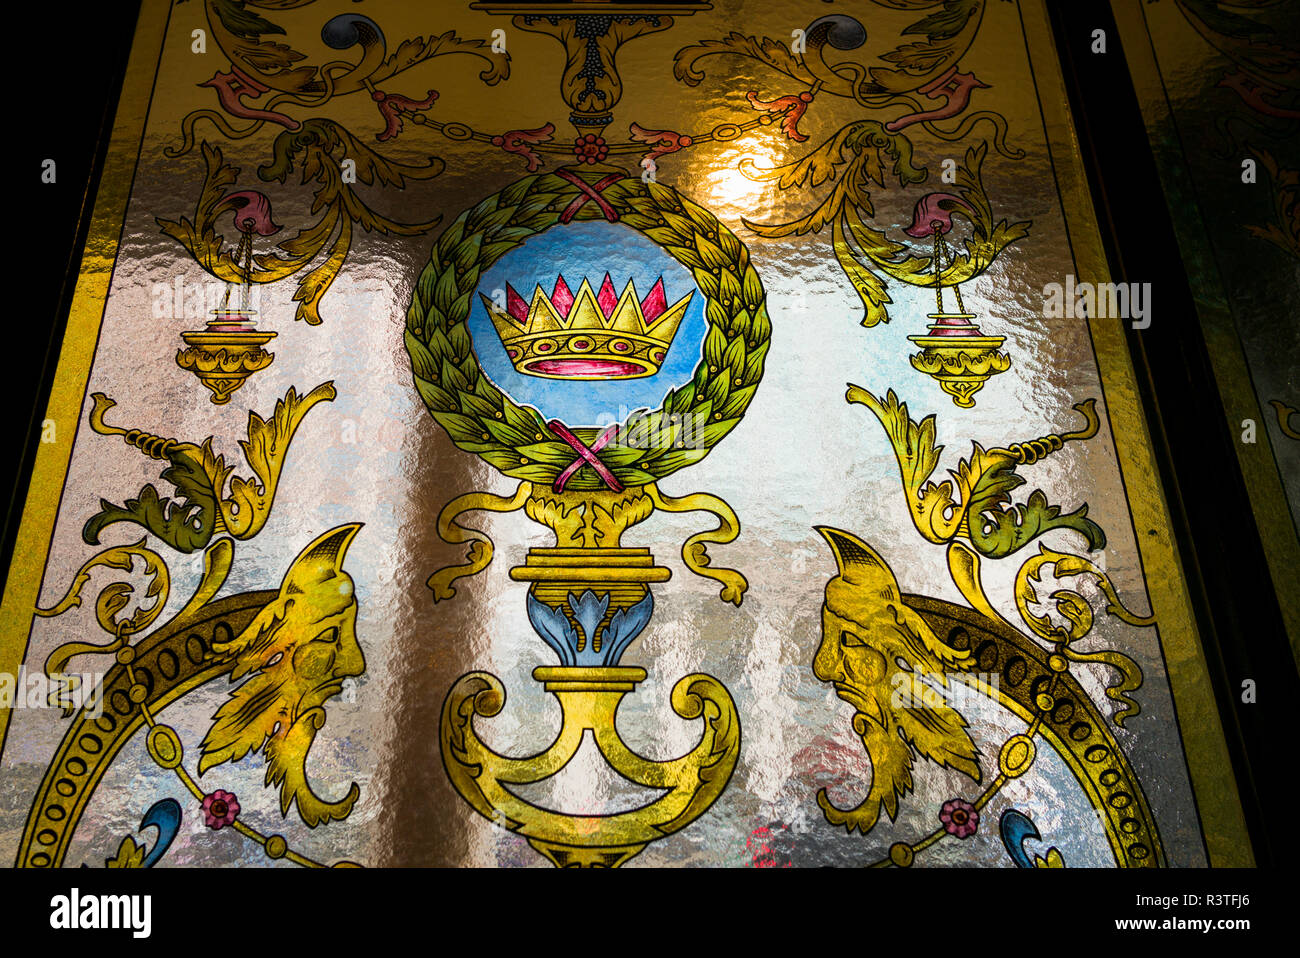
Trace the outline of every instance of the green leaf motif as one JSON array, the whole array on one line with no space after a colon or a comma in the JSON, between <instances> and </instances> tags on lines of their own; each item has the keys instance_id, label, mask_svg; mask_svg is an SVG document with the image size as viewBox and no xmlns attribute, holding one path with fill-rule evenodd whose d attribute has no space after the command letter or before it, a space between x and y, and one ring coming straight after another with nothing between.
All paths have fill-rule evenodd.
<instances>
[{"instance_id":1,"label":"green leaf motif","mask_svg":"<svg viewBox=\"0 0 1300 958\"><path fill-rule=\"evenodd\" d=\"M1050 504L1042 490L1033 490L1024 504L1013 504L1009 491L1025 484L1025 480L1014 472L1015 464L1008 460L1000 459L980 476L971 493L968 511L971 542L980 553L990 558L1002 558L1012 554L1047 532L1060 528L1072 529L1084 537L1090 550L1104 549L1106 537L1100 526L1087 517L1088 506L1086 502L1073 512L1062 514L1061 506Z\"/></svg>"},{"instance_id":2,"label":"green leaf motif","mask_svg":"<svg viewBox=\"0 0 1300 958\"><path fill-rule=\"evenodd\" d=\"M121 507L101 498L101 510L89 519L83 528L83 540L90 545L100 545L99 536L107 526L120 522L131 522L139 525L178 551L188 554L205 547L213 535L217 514L217 498L198 458L185 451L175 455L170 466L163 471L160 478L174 486L177 494L175 498L161 497L153 484L146 484L135 499L127 499Z\"/></svg>"},{"instance_id":3,"label":"green leaf motif","mask_svg":"<svg viewBox=\"0 0 1300 958\"><path fill-rule=\"evenodd\" d=\"M544 418L533 408L520 406L489 383L479 367L465 325L478 278L496 259L530 236L556 225L560 214L582 191L554 173L525 177L461 214L436 241L430 260L415 287L407 321L406 343L417 388L428 407L460 449L477 454L509 477L549 485L576 459L569 445L556 442ZM629 177L605 187L601 195L618 210L622 224L640 231L691 271L703 296L708 327L703 354L691 382L669 392L660 411L633 414L621 427L619 439L596 454L624 486L643 485L704 457L710 448L738 423L760 380L771 334L762 285L742 242L710 213L664 185ZM583 463L568 479L567 488L577 491L605 488L603 478ZM594 204L579 219L601 216ZM582 429L574 430L585 443L595 440Z\"/></svg>"}]
</instances>

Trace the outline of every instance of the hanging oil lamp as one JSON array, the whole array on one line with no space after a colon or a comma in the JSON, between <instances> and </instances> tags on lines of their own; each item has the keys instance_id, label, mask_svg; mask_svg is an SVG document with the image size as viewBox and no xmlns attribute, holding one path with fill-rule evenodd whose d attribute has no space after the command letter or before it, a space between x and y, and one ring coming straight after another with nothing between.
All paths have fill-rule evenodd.
<instances>
[{"instance_id":1,"label":"hanging oil lamp","mask_svg":"<svg viewBox=\"0 0 1300 958\"><path fill-rule=\"evenodd\" d=\"M178 351L176 362L181 368L190 370L210 391L212 404L225 405L251 374L269 367L275 356L263 348L277 333L257 330L256 311L250 308L253 222L250 218L241 221L241 238L233 258L237 275L240 274L238 307L229 306L233 283L227 284L221 306L213 311L204 329L180 333L187 348Z\"/></svg>"},{"instance_id":2,"label":"hanging oil lamp","mask_svg":"<svg viewBox=\"0 0 1300 958\"><path fill-rule=\"evenodd\" d=\"M955 313L944 310L942 275L945 253L951 253L943 236L943 223L936 219L931 222L934 250L932 256L937 312L926 315L931 321L928 335L907 337L922 350L909 358L913 367L935 379L958 407L971 409L975 404L974 396L991 376L1007 371L1011 364L1009 354L999 351L1006 337L984 335L975 321L975 314L966 312L958 284L952 284L956 305Z\"/></svg>"}]
</instances>

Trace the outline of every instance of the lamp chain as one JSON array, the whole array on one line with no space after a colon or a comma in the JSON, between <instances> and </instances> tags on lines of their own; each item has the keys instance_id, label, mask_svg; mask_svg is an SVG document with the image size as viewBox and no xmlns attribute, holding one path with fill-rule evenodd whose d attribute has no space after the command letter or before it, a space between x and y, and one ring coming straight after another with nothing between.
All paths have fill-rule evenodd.
<instances>
[{"instance_id":1,"label":"lamp chain","mask_svg":"<svg viewBox=\"0 0 1300 958\"><path fill-rule=\"evenodd\" d=\"M944 268L944 250L947 249L947 244L942 235L940 225L936 222L933 227L934 245L934 252L933 256L936 293L936 312L943 313L941 276ZM959 314L964 314L965 310L958 284L954 283L952 287L954 293ZM955 255L949 258L950 263L955 259Z\"/></svg>"},{"instance_id":2,"label":"lamp chain","mask_svg":"<svg viewBox=\"0 0 1300 958\"><path fill-rule=\"evenodd\" d=\"M241 238L233 256L237 272L242 271L243 275L240 281L241 295L240 301L242 310L247 311L249 307L251 281L252 229L241 232ZM222 310L227 309L230 297L232 284L227 282L222 301Z\"/></svg>"}]
</instances>

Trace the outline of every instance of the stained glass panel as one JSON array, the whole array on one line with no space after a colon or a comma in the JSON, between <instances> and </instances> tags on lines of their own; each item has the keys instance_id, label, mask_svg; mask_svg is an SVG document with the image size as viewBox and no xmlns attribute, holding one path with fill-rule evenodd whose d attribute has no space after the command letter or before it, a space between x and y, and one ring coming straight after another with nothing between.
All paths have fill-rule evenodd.
<instances>
[{"instance_id":1,"label":"stained glass panel","mask_svg":"<svg viewBox=\"0 0 1300 958\"><path fill-rule=\"evenodd\" d=\"M145 2L45 420L58 439L40 445L0 609L0 672L13 676L0 756L0 857L22 866L453 865L1158 867L1250 864L1254 859L1123 328L1150 318L1150 291L1111 282L1044 3L875 2L844 12L820 3L400 3Z\"/></svg>"}]
</instances>

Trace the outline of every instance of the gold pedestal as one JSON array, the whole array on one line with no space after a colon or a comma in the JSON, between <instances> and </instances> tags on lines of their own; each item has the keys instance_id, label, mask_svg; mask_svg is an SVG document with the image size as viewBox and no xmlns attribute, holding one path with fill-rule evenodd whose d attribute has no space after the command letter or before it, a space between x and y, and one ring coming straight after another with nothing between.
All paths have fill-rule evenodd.
<instances>
[{"instance_id":1,"label":"gold pedestal","mask_svg":"<svg viewBox=\"0 0 1300 958\"><path fill-rule=\"evenodd\" d=\"M522 482L512 497L472 492L448 503L439 518L438 531L445 540L470 543L465 564L438 570L429 580L436 599L451 598L453 580L480 572L491 560L495 549L487 535L460 525L457 517L472 509L507 512L519 509L556 533L554 547L530 549L524 563L509 570L512 580L529 583L526 599L529 622L559 660L559 665L538 667L532 674L558 700L563 712L562 728L551 746L536 755L517 759L494 752L477 737L473 720L498 715L507 696L501 681L487 672L470 672L455 682L444 703L440 728L442 760L455 790L481 815L526 840L557 867L617 867L640 852L649 843L677 831L703 815L725 789L740 753L740 724L733 700L723 685L707 674L686 675L673 688L671 701L677 716L703 721L700 743L685 756L669 761L653 761L631 751L621 740L614 720L620 701L646 677L645 669L620 665L620 659L650 621L654 603L650 585L668 581L672 570L657 564L649 549L620 546L621 535L659 509L669 512L708 511L720 520L717 528L690 536L680 552L688 569L723 584L722 598L738 603L748 583L737 571L712 566L705 544L733 541L739 525L726 502L703 493L677 499L662 495L654 484L617 491L559 491ZM559 773L574 757L589 730L605 762L625 779L663 794L639 808L610 815L569 814L531 804L516 793L516 787L543 781Z\"/></svg>"},{"instance_id":2,"label":"gold pedestal","mask_svg":"<svg viewBox=\"0 0 1300 958\"><path fill-rule=\"evenodd\" d=\"M456 682L444 702L441 725L442 761L455 788L481 815L520 835L557 867L617 867L642 851L647 844L683 828L705 812L726 787L740 752L740 723L733 700L719 681L705 674L691 674L678 681L670 698L675 713L685 719L702 719L704 732L698 745L680 759L654 762L633 752L621 741L614 719L619 704L647 675L644 669L624 667L539 667L532 673L559 702L563 712L562 728L550 748L527 758L509 758L491 750L475 735L473 717L491 718L503 709L507 695L499 679L486 672L471 672ZM665 792L645 806L611 815L572 815L538 807L515 795L510 787L542 781L558 773L575 755L589 730L601 754L613 769L636 785Z\"/></svg>"}]
</instances>

